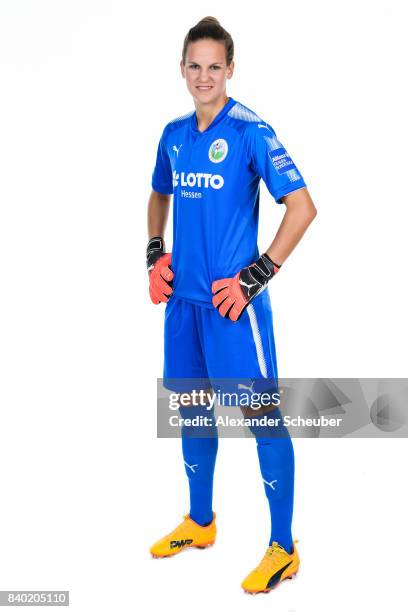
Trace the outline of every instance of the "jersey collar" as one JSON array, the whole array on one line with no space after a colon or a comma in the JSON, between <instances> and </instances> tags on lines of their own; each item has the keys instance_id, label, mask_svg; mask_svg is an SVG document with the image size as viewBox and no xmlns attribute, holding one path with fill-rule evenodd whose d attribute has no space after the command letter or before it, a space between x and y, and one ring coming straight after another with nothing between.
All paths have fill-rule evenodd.
<instances>
[{"instance_id":1,"label":"jersey collar","mask_svg":"<svg viewBox=\"0 0 408 612\"><path fill-rule=\"evenodd\" d=\"M226 103L206 129L202 132L199 131L197 125L197 119L196 112L193 113L190 121L190 125L193 132L199 135L201 134L205 134L211 130L217 125L218 125L223 118L236 103L236 102L231 96L227 103Z\"/></svg>"}]
</instances>

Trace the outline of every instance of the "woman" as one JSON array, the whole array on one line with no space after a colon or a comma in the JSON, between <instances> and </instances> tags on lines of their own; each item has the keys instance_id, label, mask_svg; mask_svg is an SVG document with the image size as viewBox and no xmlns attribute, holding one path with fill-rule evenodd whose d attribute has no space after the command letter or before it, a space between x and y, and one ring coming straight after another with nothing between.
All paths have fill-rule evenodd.
<instances>
[{"instance_id":1,"label":"woman","mask_svg":"<svg viewBox=\"0 0 408 612\"><path fill-rule=\"evenodd\" d=\"M214 17L206 17L189 31L184 42L181 64L181 71L194 102L195 111L171 121L165 128L159 144L148 210L149 241L147 251L151 299L155 304L166 302L164 379L193 378L210 381L218 378L277 379L277 370L269 295L265 288L299 241L317 212L301 175L271 126L242 104L227 96L226 84L234 72L234 48L232 38ZM299 558L291 533L293 502L294 464L292 441L284 426L276 437L256 435L259 463L271 514L271 536L267 550L261 562L242 582L244 590L251 593L265 592L298 571ZM203 436L191 426L182 428L182 450L190 491L190 512L175 530L151 546L152 556L159 557L173 555L188 547L205 547L215 542L216 530L212 502L213 473L217 451L216 427L212 424L211 435ZM259 182L262 177L275 201L286 205L286 212L276 235L266 252L259 256L257 245L259 202ZM171 195L173 199L173 252L165 253L164 236Z\"/></svg>"}]
</instances>

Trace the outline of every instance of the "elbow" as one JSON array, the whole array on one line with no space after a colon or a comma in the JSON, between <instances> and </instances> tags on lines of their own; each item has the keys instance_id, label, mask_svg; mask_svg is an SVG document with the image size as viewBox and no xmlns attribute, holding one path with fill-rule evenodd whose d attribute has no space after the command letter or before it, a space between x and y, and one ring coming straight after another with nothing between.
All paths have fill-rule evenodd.
<instances>
[{"instance_id":1,"label":"elbow","mask_svg":"<svg viewBox=\"0 0 408 612\"><path fill-rule=\"evenodd\" d=\"M307 203L306 201L306 205L304 208L304 212L305 220L307 220L309 225L313 220L314 220L317 215L317 210L313 201L309 196Z\"/></svg>"},{"instance_id":2,"label":"elbow","mask_svg":"<svg viewBox=\"0 0 408 612\"><path fill-rule=\"evenodd\" d=\"M317 210L313 203L309 214L310 222L310 223L314 220L317 215Z\"/></svg>"},{"instance_id":3,"label":"elbow","mask_svg":"<svg viewBox=\"0 0 408 612\"><path fill-rule=\"evenodd\" d=\"M311 197L306 189L302 189L284 197L283 200L286 205L288 212L296 218L301 223L307 227L313 221L317 214L317 210Z\"/></svg>"},{"instance_id":4,"label":"elbow","mask_svg":"<svg viewBox=\"0 0 408 612\"><path fill-rule=\"evenodd\" d=\"M299 217L299 218L304 226L307 227L310 225L315 218L317 214L317 210L314 205L313 203L307 203L309 204L305 205L301 211L298 211Z\"/></svg>"},{"instance_id":5,"label":"elbow","mask_svg":"<svg viewBox=\"0 0 408 612\"><path fill-rule=\"evenodd\" d=\"M313 205L306 207L308 208L303 211L302 220L303 226L305 231L308 227L309 227L315 218L317 214L317 210Z\"/></svg>"}]
</instances>

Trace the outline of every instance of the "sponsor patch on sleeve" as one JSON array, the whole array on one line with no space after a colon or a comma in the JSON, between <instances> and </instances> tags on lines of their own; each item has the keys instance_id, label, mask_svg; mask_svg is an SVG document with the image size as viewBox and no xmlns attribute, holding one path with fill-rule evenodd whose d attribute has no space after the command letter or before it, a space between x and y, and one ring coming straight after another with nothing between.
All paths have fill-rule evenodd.
<instances>
[{"instance_id":1,"label":"sponsor patch on sleeve","mask_svg":"<svg viewBox=\"0 0 408 612\"><path fill-rule=\"evenodd\" d=\"M291 158L286 150L282 147L277 149L269 151L268 154L275 169L280 175L296 168Z\"/></svg>"}]
</instances>

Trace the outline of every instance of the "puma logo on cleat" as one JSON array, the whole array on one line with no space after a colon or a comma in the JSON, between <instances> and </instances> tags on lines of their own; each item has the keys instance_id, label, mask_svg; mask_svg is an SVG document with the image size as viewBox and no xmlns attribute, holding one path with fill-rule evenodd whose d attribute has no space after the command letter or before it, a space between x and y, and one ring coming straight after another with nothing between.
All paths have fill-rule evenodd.
<instances>
[{"instance_id":1,"label":"puma logo on cleat","mask_svg":"<svg viewBox=\"0 0 408 612\"><path fill-rule=\"evenodd\" d=\"M193 540L194 539L188 539L184 540L176 540L170 541L170 547L171 549L176 548L181 548L187 545L188 545L192 544Z\"/></svg>"},{"instance_id":2,"label":"puma logo on cleat","mask_svg":"<svg viewBox=\"0 0 408 612\"><path fill-rule=\"evenodd\" d=\"M193 473L195 473L195 469L194 468L198 467L198 464L194 464L190 465L185 461L184 460L185 465L189 468L190 468Z\"/></svg>"},{"instance_id":3,"label":"puma logo on cleat","mask_svg":"<svg viewBox=\"0 0 408 612\"><path fill-rule=\"evenodd\" d=\"M272 490L275 490L275 487L273 485L277 483L277 480L273 480L269 481L269 482L264 479L263 478L263 482L269 486L270 486Z\"/></svg>"},{"instance_id":4,"label":"puma logo on cleat","mask_svg":"<svg viewBox=\"0 0 408 612\"><path fill-rule=\"evenodd\" d=\"M271 577L268 582L267 587L268 589L272 588L279 582L284 571L291 565L292 561L291 561L279 570L273 575Z\"/></svg>"},{"instance_id":5,"label":"puma logo on cleat","mask_svg":"<svg viewBox=\"0 0 408 612\"><path fill-rule=\"evenodd\" d=\"M267 125L265 121L265 124L258 124L258 128L264 128L268 130L269 132L270 130L270 129L268 125Z\"/></svg>"}]
</instances>

